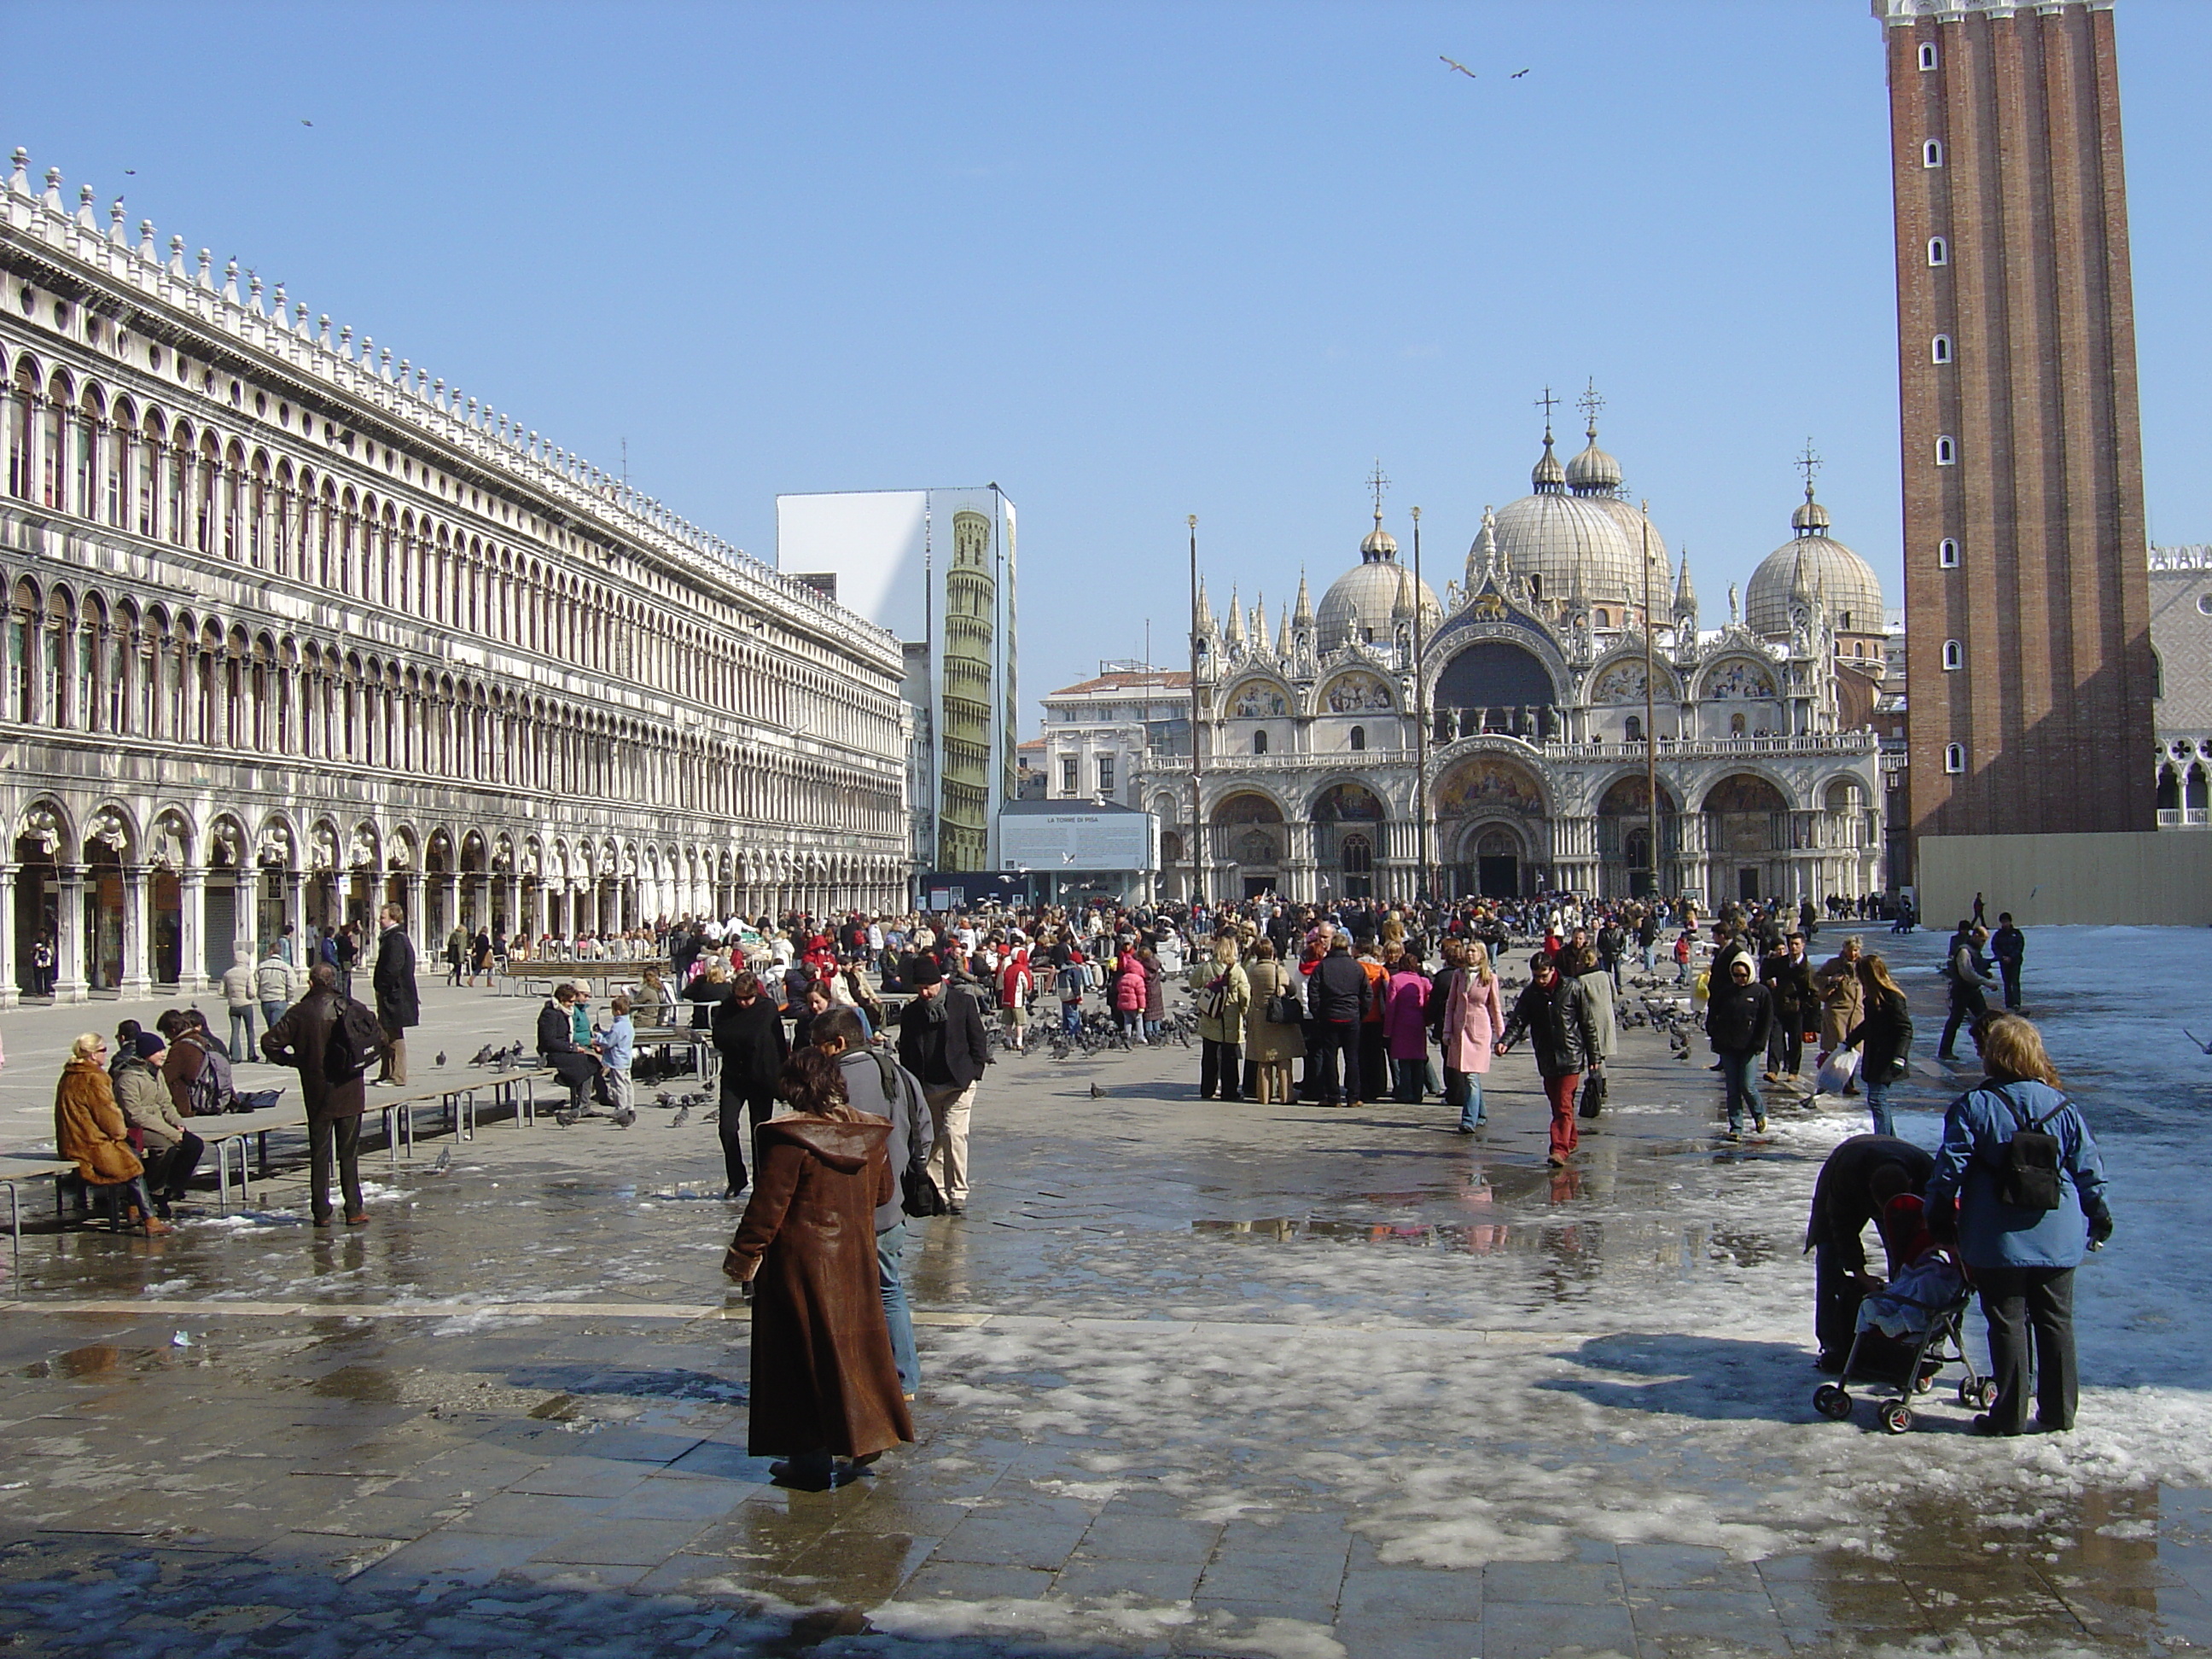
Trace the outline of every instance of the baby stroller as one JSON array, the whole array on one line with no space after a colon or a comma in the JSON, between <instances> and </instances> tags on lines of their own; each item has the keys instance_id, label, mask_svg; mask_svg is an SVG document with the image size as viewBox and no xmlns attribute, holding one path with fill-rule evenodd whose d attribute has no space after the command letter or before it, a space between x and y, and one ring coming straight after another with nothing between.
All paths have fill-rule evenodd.
<instances>
[{"instance_id":1,"label":"baby stroller","mask_svg":"<svg viewBox=\"0 0 2212 1659\"><path fill-rule=\"evenodd\" d=\"M1814 1407L1831 1420L1842 1421L1851 1416L1854 1402L1846 1385L1856 1382L1896 1392L1879 1406L1881 1425L1891 1434L1904 1434L1911 1428L1911 1397L1929 1391L1944 1364L1957 1363L1965 1368L1956 1392L1960 1406L1985 1412L1994 1405L1997 1389L1993 1379L1978 1375L1962 1343L1960 1325L1972 1292L1962 1270L1948 1255L1934 1250L1911 1263L1883 1289L1869 1294L1861 1304L1854 1339L1839 1381L1822 1384L1814 1395Z\"/></svg>"}]
</instances>

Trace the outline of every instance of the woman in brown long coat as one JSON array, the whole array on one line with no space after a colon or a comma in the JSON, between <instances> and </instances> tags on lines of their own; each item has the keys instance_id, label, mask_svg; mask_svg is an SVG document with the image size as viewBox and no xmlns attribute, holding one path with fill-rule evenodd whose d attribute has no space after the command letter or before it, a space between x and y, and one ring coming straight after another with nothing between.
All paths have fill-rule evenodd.
<instances>
[{"instance_id":1,"label":"woman in brown long coat","mask_svg":"<svg viewBox=\"0 0 2212 1659\"><path fill-rule=\"evenodd\" d=\"M749 1455L783 1456L770 1470L778 1483L820 1489L848 1480L890 1448L915 1437L897 1376L881 1297L873 1215L896 1191L886 1151L890 1123L851 1108L837 1064L816 1048L795 1051L783 1068L777 1091L792 1109L759 1125L753 1192L724 1261L724 1273L739 1283L754 1282Z\"/></svg>"},{"instance_id":2,"label":"woman in brown long coat","mask_svg":"<svg viewBox=\"0 0 2212 1659\"><path fill-rule=\"evenodd\" d=\"M1256 1100L1262 1103L1292 1103L1296 1099L1291 1062L1306 1056L1303 1023L1273 1023L1267 1018L1268 1002L1277 995L1297 994L1295 975L1279 961L1273 940L1261 937L1251 946L1252 960L1247 969L1251 994L1246 1014L1246 1059L1256 1067Z\"/></svg>"},{"instance_id":3,"label":"woman in brown long coat","mask_svg":"<svg viewBox=\"0 0 2212 1659\"><path fill-rule=\"evenodd\" d=\"M158 1218L143 1182L144 1166L130 1143L128 1124L114 1097L106 1065L106 1043L96 1032L76 1036L58 1085L55 1105L56 1146L58 1157L76 1160L78 1176L90 1188L118 1188L130 1209L130 1221L150 1236L168 1232L171 1228Z\"/></svg>"}]
</instances>

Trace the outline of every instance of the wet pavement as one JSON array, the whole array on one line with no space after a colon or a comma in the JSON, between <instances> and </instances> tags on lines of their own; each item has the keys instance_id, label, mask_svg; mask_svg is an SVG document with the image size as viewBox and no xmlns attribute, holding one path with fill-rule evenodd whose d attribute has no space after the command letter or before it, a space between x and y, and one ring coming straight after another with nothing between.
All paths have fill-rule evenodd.
<instances>
[{"instance_id":1,"label":"wet pavement","mask_svg":"<svg viewBox=\"0 0 2212 1659\"><path fill-rule=\"evenodd\" d=\"M1492 1074L1490 1129L1462 1139L1437 1103L1340 1111L1195 1102L1194 1051L1004 1062L984 1085L970 1216L920 1224L908 1255L926 1368L916 1444L836 1493L787 1492L744 1450L747 1321L715 1269L731 1225L711 1127L648 1104L636 1128L487 1126L468 1144L431 1138L395 1165L372 1153L371 1227L333 1235L308 1229L297 1176L281 1174L228 1220L204 1206L165 1241L33 1229L0 1323L0 1649L33 1653L619 1653L1456 1656L1926 1651L2160 1653L2212 1644L2212 1446L2199 1317L2162 1287L2204 1269L2201 1237L2151 1245L2150 1231L2196 1218L2180 1194L2203 1150L2202 1098L2130 1097L2101 1117L2123 1232L2081 1277L2085 1399L2076 1435L1990 1443L1941 1387L1903 1437L1812 1412L1803 1211L1820 1156L1863 1122L1854 1101L1777 1104L1771 1139L1732 1148L1716 1140L1712 1075L1637 1030L1615 1067L1613 1100L1569 1170L1545 1170L1541 1100L1524 1055ZM532 1006L439 989L415 1061L526 1026ZM44 1010L11 1023L0 1123L35 1122L39 1043L82 1018ZM1911 1085L1918 1139L1955 1083L1931 1074ZM1911 986L1931 1051L1925 972Z\"/></svg>"}]
</instances>

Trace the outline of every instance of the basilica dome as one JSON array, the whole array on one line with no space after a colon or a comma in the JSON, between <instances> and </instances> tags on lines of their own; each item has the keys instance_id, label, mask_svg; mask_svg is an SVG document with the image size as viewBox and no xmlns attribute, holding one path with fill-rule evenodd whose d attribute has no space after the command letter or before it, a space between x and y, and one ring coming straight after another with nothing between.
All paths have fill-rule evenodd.
<instances>
[{"instance_id":1,"label":"basilica dome","mask_svg":"<svg viewBox=\"0 0 2212 1659\"><path fill-rule=\"evenodd\" d=\"M1746 590L1745 623L1753 632L1765 637L1781 638L1792 633L1790 611L1794 600L1819 598L1837 632L1876 635L1882 631L1885 613L1880 581L1866 560L1830 534L1830 517L1808 483L1805 501L1792 514L1793 538L1761 561Z\"/></svg>"},{"instance_id":2,"label":"basilica dome","mask_svg":"<svg viewBox=\"0 0 2212 1659\"><path fill-rule=\"evenodd\" d=\"M1494 535L1500 562L1514 574L1531 580L1541 602L1562 601L1577 592L1594 599L1641 596L1643 583L1638 543L1631 540L1621 513L1633 520L1636 509L1613 496L1568 492L1568 473L1553 453L1553 439L1547 432L1543 454L1531 475L1534 491L1497 511ZM1594 465L1584 475L1595 479L1602 471ZM1582 486L1587 491L1597 488L1595 482ZM1595 452L1606 464L1612 458Z\"/></svg>"},{"instance_id":3,"label":"basilica dome","mask_svg":"<svg viewBox=\"0 0 2212 1659\"><path fill-rule=\"evenodd\" d=\"M1397 543L1382 526L1378 513L1375 527L1361 543L1362 562L1332 584L1322 598L1316 614L1317 648L1323 655L1354 641L1389 643L1395 638L1395 619L1401 610L1410 620L1417 585L1424 631L1431 635L1443 622L1442 605L1425 582L1416 584L1410 571L1396 562Z\"/></svg>"}]
</instances>

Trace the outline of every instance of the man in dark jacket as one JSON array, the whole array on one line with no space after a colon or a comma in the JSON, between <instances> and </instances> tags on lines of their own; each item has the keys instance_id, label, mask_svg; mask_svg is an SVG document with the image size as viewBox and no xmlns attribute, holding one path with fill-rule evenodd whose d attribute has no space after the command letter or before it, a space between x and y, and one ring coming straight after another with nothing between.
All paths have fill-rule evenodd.
<instances>
[{"instance_id":1,"label":"man in dark jacket","mask_svg":"<svg viewBox=\"0 0 2212 1659\"><path fill-rule=\"evenodd\" d=\"M359 1127L365 1104L364 1073L356 1071L337 1079L330 1077L325 1050L343 1005L337 968L320 961L310 969L310 990L261 1036L264 1059L298 1070L311 1136L311 1213L314 1226L328 1227L333 1220L329 1189L334 1161L344 1199L346 1224L356 1227L368 1224L358 1168Z\"/></svg>"},{"instance_id":2,"label":"man in dark jacket","mask_svg":"<svg viewBox=\"0 0 2212 1659\"><path fill-rule=\"evenodd\" d=\"M1593 1026L1591 1001L1559 974L1558 957L1540 951L1532 960L1532 980L1516 1000L1496 1051L1504 1054L1526 1036L1530 1043L1552 1110L1548 1166L1563 1167L1579 1143L1575 1101L1583 1073L1610 1045L1610 1032L1601 1035ZM1595 957L1584 947L1571 958L1579 967L1588 957L1589 974L1595 975Z\"/></svg>"},{"instance_id":3,"label":"man in dark jacket","mask_svg":"<svg viewBox=\"0 0 2212 1659\"><path fill-rule=\"evenodd\" d=\"M1316 1046L1309 1061L1309 1076L1317 1079L1319 1105L1355 1108L1362 1104L1363 1080L1359 1054L1362 1027L1372 999L1371 981L1363 965L1351 954L1346 934L1339 928L1333 934L1330 948L1308 977L1308 1002ZM1340 1055L1343 1077L1340 1099L1338 1083Z\"/></svg>"},{"instance_id":4,"label":"man in dark jacket","mask_svg":"<svg viewBox=\"0 0 2212 1659\"><path fill-rule=\"evenodd\" d=\"M1710 994L1706 1019L1707 1036L1721 1066L1726 1098L1729 1126L1725 1139L1740 1141L1747 1107L1755 1132L1765 1133L1767 1121L1754 1073L1769 1036L1774 1016L1771 994L1766 986L1753 981L1752 959L1740 953L1727 963L1728 984L1714 986Z\"/></svg>"},{"instance_id":5,"label":"man in dark jacket","mask_svg":"<svg viewBox=\"0 0 2212 1659\"><path fill-rule=\"evenodd\" d=\"M2021 1009L2021 981L2026 945L2024 934L2014 924L2011 912L2002 912L1999 916L1999 927L1990 941L1990 952L1996 961L2002 981L2005 1008L2016 1012Z\"/></svg>"},{"instance_id":6,"label":"man in dark jacket","mask_svg":"<svg viewBox=\"0 0 2212 1659\"><path fill-rule=\"evenodd\" d=\"M907 1174L926 1169L933 1140L933 1123L921 1083L884 1049L868 1046L859 1016L850 1008L833 1007L815 1017L811 1030L814 1045L837 1061L847 1088L848 1103L857 1110L887 1118L892 1127L885 1153L901 1187ZM881 1294L902 1394L912 1400L919 1387L919 1364L908 1299L902 1283L902 1260L907 1229L901 1193L895 1192L893 1199L876 1210L874 1224Z\"/></svg>"},{"instance_id":7,"label":"man in dark jacket","mask_svg":"<svg viewBox=\"0 0 2212 1659\"><path fill-rule=\"evenodd\" d=\"M712 1042L721 1060L717 1127L725 1157L729 1196L744 1193L748 1184L745 1150L750 1130L773 1115L776 1085L791 1048L781 1012L752 969L742 969L732 977L729 997L713 1004Z\"/></svg>"},{"instance_id":8,"label":"man in dark jacket","mask_svg":"<svg viewBox=\"0 0 2212 1659\"><path fill-rule=\"evenodd\" d=\"M976 1002L963 989L945 985L944 969L934 957L924 952L915 958L908 975L915 995L899 1013L897 1047L901 1063L921 1081L933 1120L933 1135L930 1161L951 1215L964 1216L969 1189L968 1140L972 1107L981 1077L990 1061L987 1035Z\"/></svg>"},{"instance_id":9,"label":"man in dark jacket","mask_svg":"<svg viewBox=\"0 0 2212 1659\"><path fill-rule=\"evenodd\" d=\"M1781 951L1764 958L1760 977L1769 990L1773 1007L1773 1026L1768 1043L1769 1066L1764 1076L1765 1081L1796 1080L1802 1069L1804 1032L1808 1022L1817 1022L1820 1000L1813 982L1813 970L1806 950L1806 936L1800 932L1789 934Z\"/></svg>"},{"instance_id":10,"label":"man in dark jacket","mask_svg":"<svg viewBox=\"0 0 2212 1659\"><path fill-rule=\"evenodd\" d=\"M378 950L372 978L379 1021L386 1038L378 1086L404 1086L408 1083L405 1031L420 1023L416 953L404 927L404 913L398 905L386 905L381 911Z\"/></svg>"},{"instance_id":11,"label":"man in dark jacket","mask_svg":"<svg viewBox=\"0 0 2212 1659\"><path fill-rule=\"evenodd\" d=\"M1816 1182L1804 1248L1815 1253L1816 1291L1814 1318L1820 1370L1840 1371L1853 1340L1859 1302L1876 1285L1868 1274L1863 1234L1867 1224L1878 1221L1884 1204L1899 1194L1921 1192L1934 1174L1933 1155L1902 1138L1868 1133L1839 1142L1823 1164ZM1905 1264L1891 1261L1892 1276Z\"/></svg>"}]
</instances>

